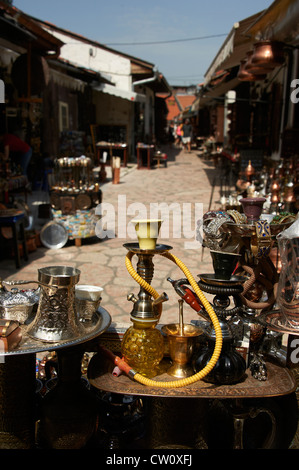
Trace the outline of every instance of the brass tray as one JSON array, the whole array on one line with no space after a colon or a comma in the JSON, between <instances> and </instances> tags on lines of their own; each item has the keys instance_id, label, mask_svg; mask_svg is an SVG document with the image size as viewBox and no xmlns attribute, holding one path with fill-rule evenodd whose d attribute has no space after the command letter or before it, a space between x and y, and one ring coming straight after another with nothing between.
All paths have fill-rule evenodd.
<instances>
[{"instance_id":1,"label":"brass tray","mask_svg":"<svg viewBox=\"0 0 299 470\"><path fill-rule=\"evenodd\" d=\"M137 382L123 374L118 377L112 375L114 364L100 354L96 354L90 361L88 371L88 378L92 386L104 391L123 394L159 397L210 398L246 398L269 397L285 395L293 392L296 388L296 383L292 373L287 369L271 363L267 363L268 380L264 382L254 379L248 370L245 379L240 383L232 385L218 385L206 383L202 380L190 385L179 388L161 388L154 386L146 386ZM172 381L175 379L164 372L153 379L157 381ZM161 369L167 370L170 365L168 360L164 359L161 365Z\"/></svg>"},{"instance_id":2,"label":"brass tray","mask_svg":"<svg viewBox=\"0 0 299 470\"><path fill-rule=\"evenodd\" d=\"M25 325L20 325L22 332L22 339L18 347L11 351L0 353L0 361L2 356L14 356L24 354L32 354L44 351L52 351L84 343L97 337L109 328L111 321L111 316L103 307L99 307L93 316L92 320L89 322L83 322L84 332L78 338L70 340L60 341L55 343L51 343L36 339L31 338L27 335L27 331L33 319Z\"/></svg>"}]
</instances>

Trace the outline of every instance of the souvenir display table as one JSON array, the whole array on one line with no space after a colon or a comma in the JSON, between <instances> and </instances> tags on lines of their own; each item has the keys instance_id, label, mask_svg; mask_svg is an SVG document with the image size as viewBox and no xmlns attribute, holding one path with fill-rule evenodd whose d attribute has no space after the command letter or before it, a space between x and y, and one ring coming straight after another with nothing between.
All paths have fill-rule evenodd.
<instances>
[{"instance_id":1,"label":"souvenir display table","mask_svg":"<svg viewBox=\"0 0 299 470\"><path fill-rule=\"evenodd\" d=\"M246 423L261 414L273 423L269 439L264 437L266 448L270 448L277 442L277 438L283 431L277 427L283 426L287 427L287 423L282 424L279 420L280 409L276 414L277 401L279 407L279 399L289 401L296 415L296 401L293 396L296 386L296 382L291 372L287 369L267 362L268 374L268 380L264 382L258 381L252 377L251 372L247 369L244 381L233 385L215 385L201 381L179 388L171 389L147 386L137 383L123 374L117 376L113 375L114 364L100 353L92 357L89 365L88 376L91 385L99 390L114 394L138 397L147 402L146 437L145 445L151 448L198 448L207 447L204 438L206 431L205 426L210 426L207 414L210 406L220 401L227 404L226 409L234 428L232 443L232 448L243 448L244 430ZM164 358L160 368L161 374L153 379L158 381L174 380L165 372L169 365L169 358ZM220 443L210 442L211 447Z\"/></svg>"},{"instance_id":2,"label":"souvenir display table","mask_svg":"<svg viewBox=\"0 0 299 470\"><path fill-rule=\"evenodd\" d=\"M103 152L107 151L108 161L106 159L105 163L108 164L112 164L112 157L118 155L114 155L114 149L116 152L116 154L120 153L121 155L121 166L125 167L127 166L127 162L128 154L127 156L128 149L128 145L125 143L120 143L106 142L102 141L96 143L97 158L98 162L102 162L103 160Z\"/></svg>"},{"instance_id":3,"label":"souvenir display table","mask_svg":"<svg viewBox=\"0 0 299 470\"><path fill-rule=\"evenodd\" d=\"M150 169L152 164L153 158L153 154L155 146L153 145L149 145L141 143L138 143L136 148L137 150L137 167L138 169L145 168Z\"/></svg>"},{"instance_id":4,"label":"souvenir display table","mask_svg":"<svg viewBox=\"0 0 299 470\"><path fill-rule=\"evenodd\" d=\"M24 260L27 261L28 259L28 254L25 233L25 216L24 212L13 209L6 209L0 211L0 229L9 228L12 230L12 234L13 246L16 268L19 269L21 263L20 259L20 255L18 243L19 238L22 244Z\"/></svg>"},{"instance_id":5,"label":"souvenir display table","mask_svg":"<svg viewBox=\"0 0 299 470\"><path fill-rule=\"evenodd\" d=\"M88 344L96 338L109 327L111 319L109 313L104 309L99 307L92 320L76 338L54 342L49 342L31 338L27 333L34 319L29 317L27 322L21 326L21 341L15 349L5 352L1 351L0 358L0 388L1 394L0 417L0 449L28 449L36 447L35 437L37 416L36 371L36 354L42 352L55 351L62 360L70 358L68 362L68 379L73 385L73 393L75 394L77 385L76 374L80 376L80 362ZM71 402L72 398L65 397Z\"/></svg>"}]
</instances>

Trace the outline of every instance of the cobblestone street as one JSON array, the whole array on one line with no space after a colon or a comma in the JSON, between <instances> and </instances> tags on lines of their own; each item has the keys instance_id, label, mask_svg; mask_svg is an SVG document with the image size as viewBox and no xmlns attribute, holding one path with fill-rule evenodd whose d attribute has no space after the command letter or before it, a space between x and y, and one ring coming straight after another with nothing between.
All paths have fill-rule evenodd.
<instances>
[{"instance_id":1,"label":"cobblestone street","mask_svg":"<svg viewBox=\"0 0 299 470\"><path fill-rule=\"evenodd\" d=\"M117 221L119 210L128 209L132 203L142 203L148 210L150 204L155 203L177 204L183 211L183 207L190 207L193 219L187 235L190 239L184 238L187 228L182 225L182 230L173 230L173 222L169 222L169 238L159 238L159 242L172 246L172 251L189 269L196 279L198 273L212 272L212 268L209 250L200 248L186 249L186 243L195 240L194 203L203 203L203 213L209 209L213 179L216 171L212 160L204 160L195 149L190 153L170 146L166 150L168 157L168 166L151 169L137 169L135 165L129 164L128 168L121 168L120 184L111 184L111 169L107 168L108 182L102 185L103 203L109 203L114 207ZM0 261L0 277L5 280L37 280L37 268L55 265L65 265L77 267L81 272L80 283L97 285L103 287L102 305L110 314L114 322L128 322L132 306L127 299L127 294L131 292L138 293L139 287L129 274L125 266L125 257L127 250L123 247L123 243L135 241L116 234L115 238L97 239L84 239L79 247L72 241L60 249L55 250L42 247L31 253L27 262L22 261L21 268L16 271L13 258ZM185 277L181 270L172 262L159 256L154 256L155 271L152 285L159 293L166 292L170 301L163 303L162 323L178 321L178 297L167 278L179 279ZM211 206L219 209L219 186L216 185ZM186 305L184 314L187 320L195 319L194 311ZM122 218L126 215L128 223L135 215L121 213Z\"/></svg>"}]
</instances>

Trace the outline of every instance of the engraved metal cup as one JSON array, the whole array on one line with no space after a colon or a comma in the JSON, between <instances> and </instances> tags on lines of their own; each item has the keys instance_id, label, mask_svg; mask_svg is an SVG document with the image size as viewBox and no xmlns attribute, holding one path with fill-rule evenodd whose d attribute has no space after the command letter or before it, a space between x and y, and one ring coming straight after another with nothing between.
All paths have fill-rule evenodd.
<instances>
[{"instance_id":1,"label":"engraved metal cup","mask_svg":"<svg viewBox=\"0 0 299 470\"><path fill-rule=\"evenodd\" d=\"M102 298L101 296L103 291L103 288L97 286L87 285L76 285L75 288L76 305L77 313L79 317L80 321L91 321L93 316L97 310L100 305Z\"/></svg>"},{"instance_id":2,"label":"engraved metal cup","mask_svg":"<svg viewBox=\"0 0 299 470\"><path fill-rule=\"evenodd\" d=\"M78 282L80 277L80 270L72 267L64 266L52 266L38 269L38 278L41 283L41 292L37 312L35 318L28 328L27 333L30 337L47 342L56 342L79 339L84 327L80 324L76 310L75 299L75 286Z\"/></svg>"}]
</instances>

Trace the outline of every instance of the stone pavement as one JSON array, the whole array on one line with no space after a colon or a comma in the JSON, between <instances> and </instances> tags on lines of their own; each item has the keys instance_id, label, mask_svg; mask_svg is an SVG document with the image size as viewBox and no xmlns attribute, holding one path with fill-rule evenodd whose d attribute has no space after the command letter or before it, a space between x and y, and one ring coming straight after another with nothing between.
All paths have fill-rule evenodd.
<instances>
[{"instance_id":1,"label":"stone pavement","mask_svg":"<svg viewBox=\"0 0 299 470\"><path fill-rule=\"evenodd\" d=\"M186 243L194 241L196 224L195 203L203 203L203 213L207 211L210 205L212 184L216 170L212 160L203 160L195 149L190 153L171 147L167 147L168 163L167 168L139 169L134 165L121 169L120 184L112 184L108 168L108 182L102 185L103 203L110 203L116 215L116 236L112 238L83 240L80 247L75 246L74 241L70 241L63 248L55 250L42 247L29 254L28 262L22 261L21 268L16 271L13 258L0 261L0 279L37 280L38 268L53 265L65 265L77 267L81 272L80 283L97 285L103 287L102 305L110 314L114 322L128 322L132 304L127 299L127 294L131 292L138 293L139 287L129 274L125 266L125 256L127 251L122 244L138 240L127 237L128 233L123 234L118 221L118 215L127 221L141 214L129 212L136 206L130 204L139 202L149 213L153 203L166 203L166 213L173 203L178 211L169 221L169 237L159 239L159 243L164 243L173 247L172 251L189 269L196 279L199 273L213 272L209 251L200 247L190 249L186 247ZM167 279L168 275L175 280L186 277L181 270L169 260L158 255L153 258L155 269L152 285L159 293L166 292L170 300L164 303L161 323L178 322L178 296ZM188 306L184 306L184 317L186 322L196 318L196 313ZM219 186L215 186L211 208L219 209ZM191 212L192 219L191 225L182 220L178 225L180 215L188 216Z\"/></svg>"}]
</instances>

